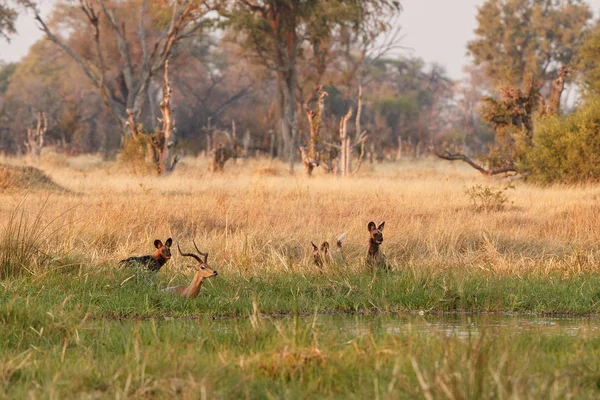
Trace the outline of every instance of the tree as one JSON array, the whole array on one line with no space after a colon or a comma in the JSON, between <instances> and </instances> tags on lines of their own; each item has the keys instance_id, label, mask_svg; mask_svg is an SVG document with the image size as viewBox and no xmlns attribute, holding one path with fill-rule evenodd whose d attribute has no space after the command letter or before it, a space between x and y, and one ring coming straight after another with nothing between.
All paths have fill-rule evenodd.
<instances>
[{"instance_id":1,"label":"tree","mask_svg":"<svg viewBox=\"0 0 600 400\"><path fill-rule=\"evenodd\" d=\"M477 18L478 26L475 30L476 38L467 44L468 52L473 58L474 64L483 66L487 74L497 83L501 82L518 86L524 83L523 78L532 73L535 80L542 86L557 77L561 67L571 64L584 37L588 23L592 16L589 5L583 0L487 0L478 10Z\"/></svg>"},{"instance_id":2,"label":"tree","mask_svg":"<svg viewBox=\"0 0 600 400\"><path fill-rule=\"evenodd\" d=\"M394 147L404 142L408 143L415 156L419 156L426 143L431 142L431 135L445 124L442 114L452 97L452 82L442 67L435 64L427 66L422 59L416 58L400 57L396 59L384 58L373 64L370 69L371 93L377 95L377 99L373 101L373 106L379 126L380 140Z\"/></svg>"},{"instance_id":3,"label":"tree","mask_svg":"<svg viewBox=\"0 0 600 400\"><path fill-rule=\"evenodd\" d=\"M136 142L148 149L150 158L156 169L157 175L165 175L171 173L174 169L179 160L178 156L174 154L174 147L176 140L176 129L171 106L172 90L169 80L169 62L165 60L164 70L162 100L160 104L161 117L154 133L150 135L143 135L135 119L135 115L133 111L129 109L126 110L129 118L126 124L129 128L131 132L131 137L127 139Z\"/></svg>"},{"instance_id":4,"label":"tree","mask_svg":"<svg viewBox=\"0 0 600 400\"><path fill-rule=\"evenodd\" d=\"M556 115L559 111L562 93L572 70L569 64L573 62L588 29L588 22L592 16L588 5L582 0L488 0L479 10L477 17L479 27L474 31L478 38L468 43L468 51L473 57L475 65L484 69L486 75L499 87L498 94L486 97L481 111L483 119L494 128L494 140L489 152L474 159L462 152L438 151L430 146L431 151L439 157L448 160L460 160L466 162L484 174L490 175L509 172L520 172L525 153L534 139L534 120L539 115Z\"/></svg>"},{"instance_id":5,"label":"tree","mask_svg":"<svg viewBox=\"0 0 600 400\"><path fill-rule=\"evenodd\" d=\"M4 0L0 2L0 36L9 41L11 36L16 33L15 24L16 19L18 15L17 9L20 7L24 8L33 6L34 2L30 0Z\"/></svg>"},{"instance_id":6,"label":"tree","mask_svg":"<svg viewBox=\"0 0 600 400\"><path fill-rule=\"evenodd\" d=\"M130 131L127 126L128 117L125 110L131 110L136 121L143 121L142 115L148 100L148 91L152 80L163 67L165 62L183 40L198 34L207 24L205 16L210 8L205 1L178 0L174 2L161 1L150 4L153 13L146 13L147 0L142 0L139 8L136 1L86 0L78 0L78 8L64 6L54 13L51 23L44 21L36 8L35 19L48 38L68 54L80 67L99 92L104 102L113 116L121 125L123 134L127 135ZM52 25L70 26L79 36L74 34L67 38L63 38L53 32ZM127 24L133 14L137 16L136 23ZM108 51L116 42L116 52L112 53ZM79 51L76 52L75 39L79 39Z\"/></svg>"},{"instance_id":7,"label":"tree","mask_svg":"<svg viewBox=\"0 0 600 400\"><path fill-rule=\"evenodd\" d=\"M579 68L581 71L582 79L585 89L589 95L596 96L600 96L600 23L596 23L595 27L589 32L579 50Z\"/></svg>"},{"instance_id":8,"label":"tree","mask_svg":"<svg viewBox=\"0 0 600 400\"><path fill-rule=\"evenodd\" d=\"M493 126L495 132L494 141L487 155L480 157L483 163L474 160L463 153L453 153L447 150L439 152L431 145L430 150L439 158L452 161L457 160L464 161L485 175L493 175L511 172L518 172L522 170L521 165L526 153L532 151L531 145L534 140L534 119L540 116L557 115L559 111L560 100L564 89L564 83L571 70L563 66L560 71L559 75L552 83L552 90L546 102L540 94L538 87L532 73L521 88L509 85L500 88L501 95L499 99L491 97L485 98L481 113L484 120Z\"/></svg>"},{"instance_id":9,"label":"tree","mask_svg":"<svg viewBox=\"0 0 600 400\"><path fill-rule=\"evenodd\" d=\"M20 146L27 140L24 136L30 125L35 123L39 112L47 113L48 129L45 136L47 145L54 146L58 149L72 154L83 151L109 150L109 139L118 139L118 134L114 136L115 127L103 108L101 99L96 89L89 83L77 64L67 55L47 40L40 40L31 46L28 53L16 67L7 83L3 108L7 114L6 125L12 133L3 144L14 149L15 145Z\"/></svg>"},{"instance_id":10,"label":"tree","mask_svg":"<svg viewBox=\"0 0 600 400\"><path fill-rule=\"evenodd\" d=\"M399 10L399 2L384 0L321 1L307 0L244 0L242 1L222 1L220 9L221 14L228 19L230 29L234 32L251 59L275 73L277 84L277 101L279 108L279 121L284 157L290 164L290 172L293 173L293 166L295 159L297 136L297 111L299 78L298 73L305 45L309 43L317 56L323 49L323 44L332 38L332 34L335 30L349 29L361 33L367 41L374 32L387 28L381 23L386 15ZM321 73L324 63L320 63Z\"/></svg>"}]
</instances>

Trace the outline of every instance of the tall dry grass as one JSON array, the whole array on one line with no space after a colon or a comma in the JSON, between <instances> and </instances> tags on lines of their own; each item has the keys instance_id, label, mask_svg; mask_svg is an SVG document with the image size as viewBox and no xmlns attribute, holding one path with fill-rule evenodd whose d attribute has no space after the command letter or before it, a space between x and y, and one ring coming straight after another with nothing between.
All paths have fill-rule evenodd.
<instances>
[{"instance_id":1,"label":"tall dry grass","mask_svg":"<svg viewBox=\"0 0 600 400\"><path fill-rule=\"evenodd\" d=\"M366 164L357 176L345 180L319 173L310 180L300 172L290 178L283 164L269 160L242 160L227 166L224 174L209 174L207 160L185 158L171 177L135 176L122 171L118 164L102 162L98 156L42 161L40 168L71 193L28 192L25 206L33 216L44 208L41 222L56 226L56 233L44 239L45 251L75 256L88 266L113 265L126 256L151 253L153 239L172 237L185 249L189 249L193 238L221 271L251 274L279 271L301 273L312 270L310 241L334 240L340 232L348 232L344 249L349 269L361 270L367 247L369 221L386 221L383 249L393 268L422 268L488 271L493 274L519 274L527 272L574 274L595 271L600 255L600 186L565 186L539 187L520 182L513 183L516 189L506 192L510 204L502 211L477 212L464 190L476 184L500 187L506 183L498 178L487 178L463 165L431 160L393 164ZM4 224L21 201L25 192L0 192L0 217ZM176 256L169 268L184 262Z\"/></svg>"}]
</instances>

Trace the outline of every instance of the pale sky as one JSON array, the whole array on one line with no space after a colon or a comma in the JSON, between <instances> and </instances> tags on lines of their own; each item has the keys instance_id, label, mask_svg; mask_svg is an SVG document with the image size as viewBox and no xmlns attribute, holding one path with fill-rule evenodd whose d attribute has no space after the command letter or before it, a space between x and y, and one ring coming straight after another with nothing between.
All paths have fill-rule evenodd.
<instances>
[{"instance_id":1,"label":"pale sky","mask_svg":"<svg viewBox=\"0 0 600 400\"><path fill-rule=\"evenodd\" d=\"M457 79L461 78L463 66L470 62L466 54L466 43L473 38L473 31L477 25L475 19L477 8L486 0L402 0L403 12L399 19L399 23L402 27L403 38L401 44L407 48L406 53L423 58L427 63L436 62L446 67L450 77ZM18 35L14 36L10 44L0 39L0 60L9 61L17 61L27 54L29 46L42 36L31 15L24 15L19 18L17 25ZM37 0L44 13L48 12L55 0ZM600 13L600 0L588 0L597 19Z\"/></svg>"}]
</instances>

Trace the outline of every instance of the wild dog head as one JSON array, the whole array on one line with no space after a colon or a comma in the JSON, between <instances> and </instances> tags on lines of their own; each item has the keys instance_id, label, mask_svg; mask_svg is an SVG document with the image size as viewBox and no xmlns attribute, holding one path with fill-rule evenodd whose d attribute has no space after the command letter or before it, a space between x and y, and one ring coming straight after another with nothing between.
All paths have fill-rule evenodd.
<instances>
[{"instance_id":1,"label":"wild dog head","mask_svg":"<svg viewBox=\"0 0 600 400\"><path fill-rule=\"evenodd\" d=\"M319 248L314 242L311 242L313 249L313 259L316 266L322 267L324 262L328 262L330 258L329 247L329 243L326 241L324 241Z\"/></svg>"},{"instance_id":2,"label":"wild dog head","mask_svg":"<svg viewBox=\"0 0 600 400\"><path fill-rule=\"evenodd\" d=\"M171 257L171 253L170 248L172 244L172 238L168 238L164 244L161 240L157 239L154 242L154 246L158 249L154 252L153 257L156 259L161 259L165 261L169 260Z\"/></svg>"},{"instance_id":3,"label":"wild dog head","mask_svg":"<svg viewBox=\"0 0 600 400\"><path fill-rule=\"evenodd\" d=\"M329 263L334 262L334 257L338 261L339 259L343 259L342 251L342 247L343 241L347 234L344 231L336 240L336 249L333 249L333 254L328 241L324 241L319 248L314 242L311 242L313 249L313 258L315 265L321 267L325 263Z\"/></svg>"},{"instance_id":4,"label":"wild dog head","mask_svg":"<svg viewBox=\"0 0 600 400\"><path fill-rule=\"evenodd\" d=\"M370 236L370 242L371 244L380 245L383 243L383 237L382 232L384 228L385 224L385 222L383 222L378 226L372 221L368 223L368 229Z\"/></svg>"}]
</instances>

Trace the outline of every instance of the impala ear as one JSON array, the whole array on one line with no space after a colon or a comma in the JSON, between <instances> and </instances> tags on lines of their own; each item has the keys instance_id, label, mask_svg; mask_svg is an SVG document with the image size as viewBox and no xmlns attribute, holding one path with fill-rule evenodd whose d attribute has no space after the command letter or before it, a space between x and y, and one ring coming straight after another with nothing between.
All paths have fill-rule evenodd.
<instances>
[{"instance_id":1,"label":"impala ear","mask_svg":"<svg viewBox=\"0 0 600 400\"><path fill-rule=\"evenodd\" d=\"M171 247L173 240L172 242L172 238L168 238L165 243L166 247Z\"/></svg>"},{"instance_id":2,"label":"impala ear","mask_svg":"<svg viewBox=\"0 0 600 400\"><path fill-rule=\"evenodd\" d=\"M378 230L382 231L384 228L385 222L383 222L378 226Z\"/></svg>"},{"instance_id":3,"label":"impala ear","mask_svg":"<svg viewBox=\"0 0 600 400\"><path fill-rule=\"evenodd\" d=\"M376 224L372 221L368 223L368 230L369 232L375 229L376 229Z\"/></svg>"},{"instance_id":4,"label":"impala ear","mask_svg":"<svg viewBox=\"0 0 600 400\"><path fill-rule=\"evenodd\" d=\"M158 239L157 238L154 242L154 246L158 249L161 249L159 248L163 247L163 245L162 241Z\"/></svg>"}]
</instances>

